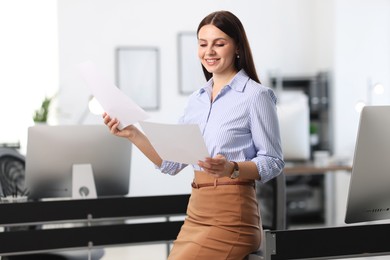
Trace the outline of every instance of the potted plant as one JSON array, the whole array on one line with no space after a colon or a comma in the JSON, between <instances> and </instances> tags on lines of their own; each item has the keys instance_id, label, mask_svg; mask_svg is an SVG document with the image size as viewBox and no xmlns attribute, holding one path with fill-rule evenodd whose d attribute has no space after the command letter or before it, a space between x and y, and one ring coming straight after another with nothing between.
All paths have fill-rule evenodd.
<instances>
[{"instance_id":1,"label":"potted plant","mask_svg":"<svg viewBox=\"0 0 390 260\"><path fill-rule=\"evenodd\" d=\"M46 96L42 102L40 108L34 111L33 120L36 123L47 123L47 121L49 113L49 108L51 103L53 99L53 97L48 97Z\"/></svg>"}]
</instances>

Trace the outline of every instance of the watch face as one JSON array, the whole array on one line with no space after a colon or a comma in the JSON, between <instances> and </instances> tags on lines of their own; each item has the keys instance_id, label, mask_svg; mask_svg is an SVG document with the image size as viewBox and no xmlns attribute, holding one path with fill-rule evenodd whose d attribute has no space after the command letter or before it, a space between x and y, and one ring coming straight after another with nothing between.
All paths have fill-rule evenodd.
<instances>
[{"instance_id":1,"label":"watch face","mask_svg":"<svg viewBox=\"0 0 390 260\"><path fill-rule=\"evenodd\" d=\"M235 178L239 177L239 168L237 162L232 161L232 162L234 165L234 170L230 177L231 179L235 179Z\"/></svg>"},{"instance_id":2,"label":"watch face","mask_svg":"<svg viewBox=\"0 0 390 260\"><path fill-rule=\"evenodd\" d=\"M229 177L233 179L234 179L238 177L239 177L239 171L235 170L234 170L231 176Z\"/></svg>"}]
</instances>

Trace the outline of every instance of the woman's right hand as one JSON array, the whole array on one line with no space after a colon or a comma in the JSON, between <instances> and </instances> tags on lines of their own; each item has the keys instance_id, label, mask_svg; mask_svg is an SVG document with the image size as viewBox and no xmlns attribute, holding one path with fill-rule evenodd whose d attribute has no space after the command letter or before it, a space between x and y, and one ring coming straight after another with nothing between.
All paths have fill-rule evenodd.
<instances>
[{"instance_id":1,"label":"woman's right hand","mask_svg":"<svg viewBox=\"0 0 390 260\"><path fill-rule=\"evenodd\" d=\"M119 137L124 137L128 139L133 144L138 147L143 154L156 165L159 167L161 167L163 161L152 145L147 137L138 128L133 125L127 126L121 130L118 129L119 121L115 118L111 118L107 113L103 113L104 122L109 128L111 133Z\"/></svg>"},{"instance_id":2,"label":"woman's right hand","mask_svg":"<svg viewBox=\"0 0 390 260\"><path fill-rule=\"evenodd\" d=\"M127 126L121 130L118 129L119 123L119 121L115 118L111 118L105 111L102 116L103 116L104 123L107 125L111 133L119 137L122 137L130 139L130 140L134 138L138 131L138 130L135 126L131 125Z\"/></svg>"}]
</instances>

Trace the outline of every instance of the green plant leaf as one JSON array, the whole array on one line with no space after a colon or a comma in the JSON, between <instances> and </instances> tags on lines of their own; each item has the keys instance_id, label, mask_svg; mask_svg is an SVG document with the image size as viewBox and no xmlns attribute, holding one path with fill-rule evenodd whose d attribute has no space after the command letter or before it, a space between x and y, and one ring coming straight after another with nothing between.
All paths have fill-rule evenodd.
<instances>
[{"instance_id":1,"label":"green plant leaf","mask_svg":"<svg viewBox=\"0 0 390 260\"><path fill-rule=\"evenodd\" d=\"M48 118L49 110L50 105L53 98L45 97L41 104L41 107L38 109L34 111L33 120L38 123L46 123Z\"/></svg>"}]
</instances>

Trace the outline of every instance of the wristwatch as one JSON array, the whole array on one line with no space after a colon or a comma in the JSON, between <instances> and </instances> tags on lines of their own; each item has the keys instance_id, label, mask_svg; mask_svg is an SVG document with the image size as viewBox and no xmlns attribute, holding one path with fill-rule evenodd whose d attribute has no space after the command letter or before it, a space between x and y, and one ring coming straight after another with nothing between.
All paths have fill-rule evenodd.
<instances>
[{"instance_id":1,"label":"wristwatch","mask_svg":"<svg viewBox=\"0 0 390 260\"><path fill-rule=\"evenodd\" d=\"M239 167L237 163L238 162L230 161L234 164L234 168L232 173L230 177L231 179L235 179L239 177L240 173L239 172Z\"/></svg>"}]
</instances>

